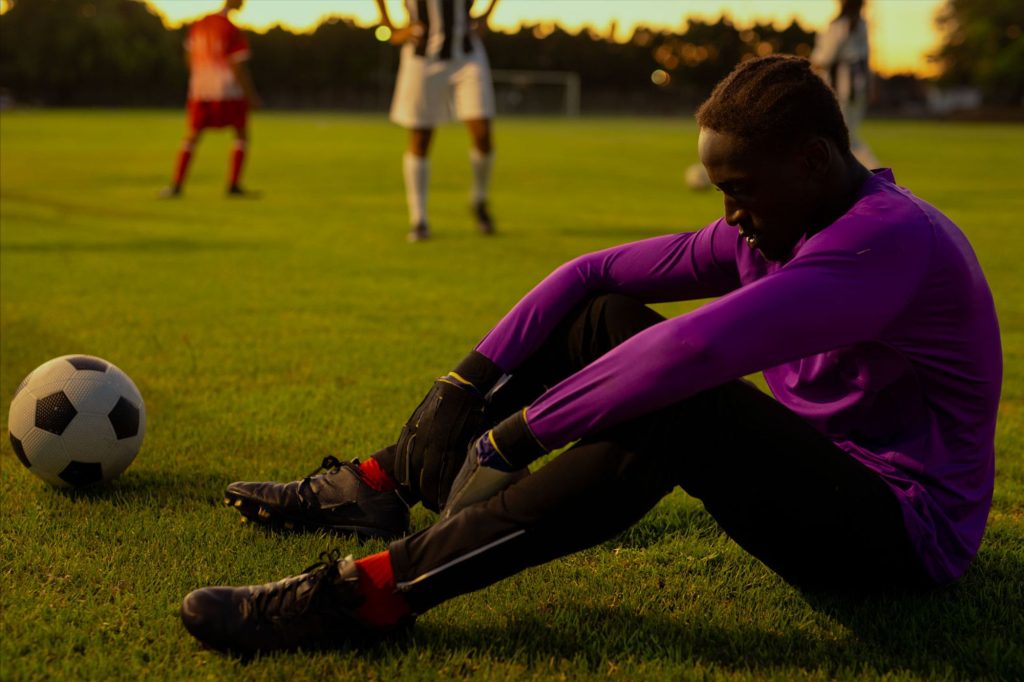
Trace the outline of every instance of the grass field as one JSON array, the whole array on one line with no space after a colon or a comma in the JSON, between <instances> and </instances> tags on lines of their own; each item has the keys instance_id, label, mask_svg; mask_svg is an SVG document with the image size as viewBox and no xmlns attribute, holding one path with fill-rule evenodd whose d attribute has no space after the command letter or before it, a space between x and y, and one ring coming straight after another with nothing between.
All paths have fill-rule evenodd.
<instances>
[{"instance_id":1,"label":"grass field","mask_svg":"<svg viewBox=\"0 0 1024 682\"><path fill-rule=\"evenodd\" d=\"M8 401L23 376L49 357L82 352L109 358L132 376L146 399L150 427L138 461L113 485L78 495L52 490L21 467L5 438L0 463L0 675L1 679L580 679L1021 679L1024 675L1024 233L1019 221L1024 212L1024 126L872 121L865 134L901 182L948 213L971 237L995 293L1003 331L1005 379L997 443L997 482L989 529L975 565L958 585L933 594L868 599L809 597L788 586L723 536L698 503L677 490L635 527L608 544L533 570L427 613L410 638L361 650L277 655L244 662L202 650L179 625L178 608L183 594L201 585L258 583L300 571L332 546L359 555L385 547L322 535L280 536L238 523L237 515L221 506L222 487L236 478L289 480L311 471L325 454L366 455L392 439L435 375L450 368L523 293L558 264L575 255L628 240L701 226L719 216L720 197L683 190L682 170L695 159L695 129L687 122L663 119L501 120L496 131L495 210L501 234L488 240L472 232L467 209L469 174L465 133L455 127L440 130L435 141L431 207L435 241L407 245L400 159L405 135L378 116L265 113L256 116L247 185L265 192L260 200L229 200L222 196L229 137L216 133L201 143L184 199L166 203L154 198L169 174L183 123L178 112L4 112L0 132L0 269L2 332L0 392ZM432 514L416 509L415 527L431 524Z\"/></svg>"}]
</instances>

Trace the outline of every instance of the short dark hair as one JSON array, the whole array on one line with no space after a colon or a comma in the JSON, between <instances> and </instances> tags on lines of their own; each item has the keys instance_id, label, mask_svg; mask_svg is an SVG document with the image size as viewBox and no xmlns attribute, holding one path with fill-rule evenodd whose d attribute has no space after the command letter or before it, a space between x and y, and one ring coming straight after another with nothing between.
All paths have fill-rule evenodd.
<instances>
[{"instance_id":1,"label":"short dark hair","mask_svg":"<svg viewBox=\"0 0 1024 682\"><path fill-rule=\"evenodd\" d=\"M799 142L809 136L818 135L832 139L843 153L850 154L849 134L833 90L812 70L809 60L792 56L772 55L742 62L714 88L713 92L695 114L699 127L733 135L745 141L779 147Z\"/></svg>"}]
</instances>

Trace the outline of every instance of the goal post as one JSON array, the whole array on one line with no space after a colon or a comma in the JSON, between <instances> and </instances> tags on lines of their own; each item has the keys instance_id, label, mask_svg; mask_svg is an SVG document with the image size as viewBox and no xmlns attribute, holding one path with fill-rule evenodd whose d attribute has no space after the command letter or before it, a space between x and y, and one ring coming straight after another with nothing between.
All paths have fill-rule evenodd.
<instances>
[{"instance_id":1,"label":"goal post","mask_svg":"<svg viewBox=\"0 0 1024 682\"><path fill-rule=\"evenodd\" d=\"M535 70L493 70L492 73L499 109L507 113L547 113L558 111L568 117L580 116L581 79L578 73L569 71Z\"/></svg>"}]
</instances>

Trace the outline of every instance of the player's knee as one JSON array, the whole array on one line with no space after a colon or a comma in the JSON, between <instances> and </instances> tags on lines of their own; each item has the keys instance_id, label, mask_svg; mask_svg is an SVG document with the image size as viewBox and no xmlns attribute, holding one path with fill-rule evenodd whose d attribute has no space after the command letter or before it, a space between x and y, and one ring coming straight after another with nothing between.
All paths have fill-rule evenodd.
<instances>
[{"instance_id":1,"label":"player's knee","mask_svg":"<svg viewBox=\"0 0 1024 682\"><path fill-rule=\"evenodd\" d=\"M415 156L422 157L427 156L432 136L432 130L427 130L412 130L409 139L409 152Z\"/></svg>"},{"instance_id":2,"label":"player's knee","mask_svg":"<svg viewBox=\"0 0 1024 682\"><path fill-rule=\"evenodd\" d=\"M602 321L604 325L614 325L620 322L630 321L629 327L637 326L634 321L642 321L641 326L645 328L665 319L637 299L625 295L612 293L596 295L586 303L590 319Z\"/></svg>"},{"instance_id":3,"label":"player's knee","mask_svg":"<svg viewBox=\"0 0 1024 682\"><path fill-rule=\"evenodd\" d=\"M591 306L596 307L613 314L619 314L629 312L634 312L646 306L634 298L621 294L610 293L595 295L590 302Z\"/></svg>"},{"instance_id":4,"label":"player's knee","mask_svg":"<svg viewBox=\"0 0 1024 682\"><path fill-rule=\"evenodd\" d=\"M486 121L473 121L468 123L468 128L472 141L474 147L480 152L484 154L490 154L493 150L493 144L490 126Z\"/></svg>"}]
</instances>

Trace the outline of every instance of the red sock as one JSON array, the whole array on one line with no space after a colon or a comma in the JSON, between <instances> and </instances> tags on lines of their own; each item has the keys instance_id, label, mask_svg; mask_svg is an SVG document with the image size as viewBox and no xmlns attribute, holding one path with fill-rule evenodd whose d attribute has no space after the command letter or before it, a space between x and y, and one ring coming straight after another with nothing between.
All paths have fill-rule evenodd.
<instances>
[{"instance_id":1,"label":"red sock","mask_svg":"<svg viewBox=\"0 0 1024 682\"><path fill-rule=\"evenodd\" d=\"M191 144L185 144L180 150L178 154L173 181L173 186L180 187L183 183L192 155L193 148Z\"/></svg>"},{"instance_id":2,"label":"red sock","mask_svg":"<svg viewBox=\"0 0 1024 682\"><path fill-rule=\"evenodd\" d=\"M371 457L360 463L360 473L362 474L363 480L369 487L379 492L389 492L397 489L397 484L391 477L380 465L377 460Z\"/></svg>"},{"instance_id":3,"label":"red sock","mask_svg":"<svg viewBox=\"0 0 1024 682\"><path fill-rule=\"evenodd\" d=\"M403 595L397 592L389 552L385 551L357 560L356 565L359 575L359 589L365 601L356 611L356 616L373 626L385 628L398 624L402 619L412 615L412 611Z\"/></svg>"},{"instance_id":4,"label":"red sock","mask_svg":"<svg viewBox=\"0 0 1024 682\"><path fill-rule=\"evenodd\" d=\"M246 152L246 143L240 140L236 142L231 155L230 166L230 177L229 186L234 187L238 184Z\"/></svg>"}]
</instances>

